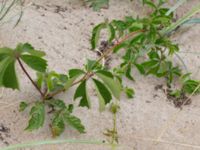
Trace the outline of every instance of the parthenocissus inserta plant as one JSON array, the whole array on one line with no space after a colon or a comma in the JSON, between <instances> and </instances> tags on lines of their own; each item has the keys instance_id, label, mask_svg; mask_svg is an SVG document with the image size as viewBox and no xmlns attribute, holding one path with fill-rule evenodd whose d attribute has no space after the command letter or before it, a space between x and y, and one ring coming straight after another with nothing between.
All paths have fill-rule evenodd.
<instances>
[{"instance_id":1,"label":"parthenocissus inserta plant","mask_svg":"<svg viewBox=\"0 0 200 150\"><path fill-rule=\"evenodd\" d=\"M123 91L129 99L134 97L134 90L131 88L123 84L124 76L135 83L132 70L135 67L143 75L153 75L159 78L165 78L167 85L171 91L172 96L178 97L182 94L198 94L200 90L199 86L200 82L190 78L190 73L184 73L179 66L175 65L171 58L177 53L179 52L179 46L170 40L170 35L174 29L173 26L173 12L168 15L165 14L170 10L161 6L165 2L161 1L157 4L150 1L144 1L144 3L150 6L154 10L148 17L140 18L127 17L123 20L118 20L106 21L97 25L92 32L91 44L93 50L98 50L101 32L104 29L108 31L109 39L107 40L111 45L109 48L102 52L97 60L93 60L89 59L82 69L78 68L69 69L68 73L61 74L47 69L47 61L44 59L45 53L41 51L36 50L28 43L22 44L18 44L15 49L5 47L0 49L0 85L3 87L15 89L19 90L19 84L16 73L15 64L19 65L41 96L37 101L29 103L24 101L20 103L19 111L23 111L26 109L30 108L30 119L26 130L32 131L43 126L47 115L51 118L51 122L50 126L53 137L59 136L65 129L65 125L70 126L77 130L81 133L85 133L85 128L80 119L73 115L73 111L74 107L73 103L67 104L62 100L55 98L56 95L66 91L73 86L77 85L73 100L79 99L79 106L90 108L91 104L90 97L87 91L87 86L88 80L91 80L99 101L99 110L104 112L106 104L110 106L110 110L113 114L113 128L104 134L111 137L111 143L116 143L118 140L116 122L116 116L117 112L120 107L119 103L121 94ZM109 56L117 53L120 51L121 56L121 61L119 65L110 69L106 68L103 60ZM37 79L33 80L24 66L24 64L34 70L37 75ZM170 89L172 83L178 81L180 82L181 88L176 90ZM46 109L50 110L48 114L44 113Z\"/></svg>"}]
</instances>

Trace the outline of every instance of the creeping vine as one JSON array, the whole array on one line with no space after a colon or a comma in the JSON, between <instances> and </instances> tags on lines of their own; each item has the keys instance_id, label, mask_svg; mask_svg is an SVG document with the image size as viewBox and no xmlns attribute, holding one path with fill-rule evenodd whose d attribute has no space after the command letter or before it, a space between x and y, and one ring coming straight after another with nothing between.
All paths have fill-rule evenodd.
<instances>
[{"instance_id":1,"label":"creeping vine","mask_svg":"<svg viewBox=\"0 0 200 150\"><path fill-rule=\"evenodd\" d=\"M91 45L93 50L98 50L99 44L102 39L101 34L101 30L107 30L109 37L106 41L112 46L103 51L97 60L88 59L83 69L75 68L71 69L65 74L61 74L47 69L47 61L44 59L45 53L36 49L27 43L23 44L18 44L16 48L12 49L6 47L0 48L0 86L15 89L19 89L19 84L16 73L15 62L17 62L23 71L40 95L41 99L33 103L21 102L19 111L24 111L29 109L30 118L26 130L33 131L43 126L46 118L46 110L49 110L48 116L51 118L50 126L53 138L58 136L64 132L66 125L72 127L81 133L85 133L85 128L80 119L73 115L74 104L67 104L62 100L54 97L57 95L68 90L73 86L77 85L74 96L74 100L79 99L79 106L84 107L91 108L91 104L89 95L87 91L87 84L89 79L93 82L95 91L99 101L99 110L104 111L109 104L110 111L113 115L113 128L107 130L104 134L110 138L109 142L114 150L118 142L117 121L117 114L120 108L120 101L121 93L124 92L128 98L133 98L135 93L133 89L124 85L123 81L125 77L133 82L136 80L132 68L136 68L143 76L152 75L159 78L165 78L168 89L168 96L173 97L175 104L180 101L182 96L189 94L200 94L199 81L195 80L190 77L191 73L186 73L173 61L172 57L178 55L179 49L178 45L169 38L173 31L186 20L180 19L177 24L172 21L174 16L172 12L168 13L168 8L163 7L164 1L161 1L157 4L147 0L144 0L143 3L151 7L153 11L149 16L142 18L127 17L123 20L113 20L110 22L107 20L95 26L92 32ZM104 59L118 52L121 59L120 64L109 69L104 64ZM33 80L23 64L36 71L37 79ZM188 19L193 14L200 10L200 5L192 11L188 13L184 19ZM182 88L173 87L172 84L178 81ZM188 102L184 101L182 103L178 103L180 107Z\"/></svg>"}]
</instances>

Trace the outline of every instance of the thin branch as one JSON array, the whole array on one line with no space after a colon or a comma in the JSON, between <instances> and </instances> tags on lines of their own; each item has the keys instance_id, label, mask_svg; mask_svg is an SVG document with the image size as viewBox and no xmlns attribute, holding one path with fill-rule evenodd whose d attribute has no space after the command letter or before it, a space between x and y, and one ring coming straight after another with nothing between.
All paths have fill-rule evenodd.
<instances>
[{"instance_id":1,"label":"thin branch","mask_svg":"<svg viewBox=\"0 0 200 150\"><path fill-rule=\"evenodd\" d=\"M43 99L44 97L44 95L41 90L33 80L26 70L21 61L18 57L17 60L20 66L25 74L31 82L33 85L37 90L40 94Z\"/></svg>"},{"instance_id":2,"label":"thin branch","mask_svg":"<svg viewBox=\"0 0 200 150\"><path fill-rule=\"evenodd\" d=\"M98 63L108 55L112 52L114 51L112 50L122 43L128 39L132 37L138 33L143 32L144 32L144 30L140 30L138 31L132 32L124 37L121 41L117 42L117 44L116 44L110 48L106 50L96 62L94 65L94 66ZM78 84L83 81L88 79L94 75L94 74L89 73L91 72L86 72L84 76L79 80L75 82L71 85L71 87L77 84ZM61 93L66 90L64 88L60 90L55 92L56 93L53 93L49 95L47 95L45 99L51 98L56 95Z\"/></svg>"}]
</instances>

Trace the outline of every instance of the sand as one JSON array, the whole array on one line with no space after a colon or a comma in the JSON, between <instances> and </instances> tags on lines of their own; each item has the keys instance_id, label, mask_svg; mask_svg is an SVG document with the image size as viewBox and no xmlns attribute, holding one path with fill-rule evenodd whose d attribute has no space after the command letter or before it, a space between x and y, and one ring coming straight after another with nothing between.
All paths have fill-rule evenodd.
<instances>
[{"instance_id":1,"label":"sand","mask_svg":"<svg viewBox=\"0 0 200 150\"><path fill-rule=\"evenodd\" d=\"M107 19L123 19L124 16L131 16L143 15L146 13L137 2L131 2L128 0L111 0L110 8L97 12L92 11L92 9L84 7L78 0L53 0L34 0L36 1L29 0L25 5L24 15L17 27L13 28L17 18L13 18L9 23L6 23L0 27L0 46L15 47L18 42L30 42L34 47L45 51L47 55L46 57L49 62L49 68L65 74L67 70L74 67L82 67L87 58L96 58L96 54L90 50L89 40L91 36L91 31L94 25L99 23ZM124 96L121 101L121 108L117 118L117 123L119 135L119 150L193 150L200 149L200 112L199 108L200 104L199 100L200 96L193 96L191 105L185 106L182 110L175 108L173 104L167 100L166 96L162 90L155 90L155 86L165 83L163 79L156 79L154 76L142 77L135 69L133 72L136 82L132 82L125 80L126 84L135 89L136 94L133 100L127 100ZM18 106L19 102L25 100L29 102L33 101L39 98L38 94L20 69L18 67L19 72L19 76L21 87L21 92L9 90L5 89L0 100L0 130L2 125L8 129L7 132L0 132L0 148L13 144L31 141L52 139L48 126L49 119L47 118L44 127L34 132L23 131L27 124L28 116L28 111L21 113L18 112ZM102 141L108 139L102 134L106 129L112 127L112 115L107 111L102 113L98 112L98 104L97 100L91 88L89 88L92 101L92 109L88 110L85 108L76 108L74 114L80 117L86 128L87 134L80 134L73 130L67 127L65 132L57 139L72 139L93 140ZM174 40L180 44L181 50L180 55L183 59L189 71L193 72L193 77L199 80L199 64L200 60L198 55L200 45L199 40L200 25L194 25L183 32L179 32L174 36ZM110 146L94 145L68 144L61 144L57 145L51 145L29 148L33 150L110 150ZM190 0L190 2L178 10L178 16L181 16L196 4L199 0ZM67 102L71 102L74 91L74 87L66 93L57 97L63 99ZM169 121L174 117L174 114L178 114L174 122ZM58 7L63 8L58 13ZM36 75L29 70L34 77ZM180 61L175 61L181 65ZM157 143L157 138L161 136ZM170 127L166 128L169 123Z\"/></svg>"}]
</instances>

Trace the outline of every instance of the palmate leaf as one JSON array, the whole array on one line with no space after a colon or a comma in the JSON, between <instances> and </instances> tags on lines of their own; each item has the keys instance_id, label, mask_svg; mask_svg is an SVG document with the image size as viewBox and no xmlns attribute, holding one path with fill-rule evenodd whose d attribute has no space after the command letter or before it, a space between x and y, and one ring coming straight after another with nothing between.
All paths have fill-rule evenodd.
<instances>
[{"instance_id":1,"label":"palmate leaf","mask_svg":"<svg viewBox=\"0 0 200 150\"><path fill-rule=\"evenodd\" d=\"M79 106L83 107L87 107L90 108L91 106L89 98L87 92L86 85L86 81L83 81L78 87L76 90L75 94L74 95L74 100L78 99L76 98L81 98L79 105Z\"/></svg>"},{"instance_id":2,"label":"palmate leaf","mask_svg":"<svg viewBox=\"0 0 200 150\"><path fill-rule=\"evenodd\" d=\"M111 91L113 95L114 95L116 99L120 99L121 92L122 90L120 82L116 79L116 80L114 79L112 74L111 73L107 71L101 71L103 70L99 71L98 71L95 73L104 83Z\"/></svg>"},{"instance_id":3,"label":"palmate leaf","mask_svg":"<svg viewBox=\"0 0 200 150\"><path fill-rule=\"evenodd\" d=\"M35 70L39 72L45 72L47 67L47 63L46 60L43 59L37 56L31 55L21 55L20 58L30 67Z\"/></svg>"},{"instance_id":4,"label":"palmate leaf","mask_svg":"<svg viewBox=\"0 0 200 150\"><path fill-rule=\"evenodd\" d=\"M58 103L56 105L58 104L60 109L58 109L54 115L51 125L51 129L53 137L59 136L59 135L63 133L65 129L65 125L69 125L71 127L75 129L81 133L85 133L85 128L82 124L80 119L75 116L74 117L71 113L71 111L70 104L67 108L66 106L63 107L63 101L61 100L57 100L53 101ZM60 107L61 105L62 107Z\"/></svg>"},{"instance_id":5,"label":"palmate leaf","mask_svg":"<svg viewBox=\"0 0 200 150\"><path fill-rule=\"evenodd\" d=\"M41 102L37 102L36 101L35 106L33 106L30 112L31 119L30 117L29 123L25 130L32 131L39 128L43 126L45 118L45 105Z\"/></svg>"},{"instance_id":6,"label":"palmate leaf","mask_svg":"<svg viewBox=\"0 0 200 150\"><path fill-rule=\"evenodd\" d=\"M95 79L93 79L94 83L95 83L95 87L97 94L97 95L99 99L99 109L101 113L104 109L105 111L105 105L109 103L110 103L111 99L112 99L112 95L111 94L105 85L99 81Z\"/></svg>"}]
</instances>

